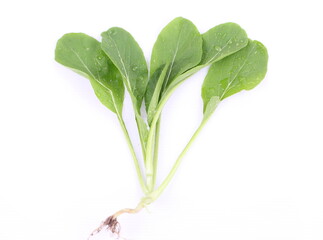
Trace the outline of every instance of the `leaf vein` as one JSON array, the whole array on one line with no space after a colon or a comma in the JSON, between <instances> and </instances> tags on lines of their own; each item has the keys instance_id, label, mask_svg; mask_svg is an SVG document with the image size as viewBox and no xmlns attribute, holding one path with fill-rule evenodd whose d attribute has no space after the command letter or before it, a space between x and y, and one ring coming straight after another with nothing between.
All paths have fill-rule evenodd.
<instances>
[{"instance_id":1,"label":"leaf vein","mask_svg":"<svg viewBox=\"0 0 323 240\"><path fill-rule=\"evenodd\" d=\"M219 52L216 53L206 64L206 65L213 61L218 55L219 54L223 51L222 50L226 48L231 40L232 40L233 36L226 42L226 43Z\"/></svg>"},{"instance_id":2,"label":"leaf vein","mask_svg":"<svg viewBox=\"0 0 323 240\"><path fill-rule=\"evenodd\" d=\"M90 74L93 79L95 79L95 77L93 73L92 73L88 67L84 62L79 55L75 50L71 48L71 51L74 53L81 63L86 69Z\"/></svg>"},{"instance_id":3,"label":"leaf vein","mask_svg":"<svg viewBox=\"0 0 323 240\"><path fill-rule=\"evenodd\" d=\"M113 43L115 47L119 58L124 72L123 76L124 75L125 75L124 78L126 78L127 84L129 89L131 89L130 81L129 76L127 70L125 66L125 64L122 58L118 47L116 43L113 38L110 35L108 36Z\"/></svg>"},{"instance_id":4,"label":"leaf vein","mask_svg":"<svg viewBox=\"0 0 323 240\"><path fill-rule=\"evenodd\" d=\"M166 87L169 81L169 79L171 72L173 68L174 63L179 49L179 45L181 37L182 29L181 27L179 34L179 36L177 40L176 47L172 61L170 65L169 72L168 70L167 78L165 80L165 84L164 86Z\"/></svg>"},{"instance_id":5,"label":"leaf vein","mask_svg":"<svg viewBox=\"0 0 323 240\"><path fill-rule=\"evenodd\" d=\"M233 82L241 71L245 65L248 59L256 46L255 44L249 52L243 63L235 75L232 79L228 84L224 91L223 92L220 98L221 100L225 94L229 89L230 91L230 87ZM233 60L232 63L233 65Z\"/></svg>"}]
</instances>

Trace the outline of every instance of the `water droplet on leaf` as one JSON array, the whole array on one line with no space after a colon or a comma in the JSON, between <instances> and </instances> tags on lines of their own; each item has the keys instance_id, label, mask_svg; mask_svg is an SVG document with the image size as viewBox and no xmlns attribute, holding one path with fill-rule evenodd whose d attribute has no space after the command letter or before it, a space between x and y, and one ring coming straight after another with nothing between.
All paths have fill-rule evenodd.
<instances>
[{"instance_id":1,"label":"water droplet on leaf","mask_svg":"<svg viewBox=\"0 0 323 240\"><path fill-rule=\"evenodd\" d=\"M222 48L218 46L216 46L214 47L216 51L221 51Z\"/></svg>"}]
</instances>

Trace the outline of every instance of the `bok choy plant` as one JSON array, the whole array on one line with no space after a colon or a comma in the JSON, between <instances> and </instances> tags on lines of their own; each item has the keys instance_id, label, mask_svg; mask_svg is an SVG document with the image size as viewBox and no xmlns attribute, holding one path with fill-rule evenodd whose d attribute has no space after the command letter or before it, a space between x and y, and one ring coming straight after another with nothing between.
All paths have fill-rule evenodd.
<instances>
[{"instance_id":1,"label":"bok choy plant","mask_svg":"<svg viewBox=\"0 0 323 240\"><path fill-rule=\"evenodd\" d=\"M110 216L102 224L94 233L105 228L118 235L120 230L117 217L124 213L135 213L156 200L163 192L176 173L183 157L220 102L226 98L240 91L252 89L262 81L266 74L268 58L267 50L262 43L248 38L246 32L238 25L234 23L225 23L217 26L202 34L198 30L192 22L184 18L179 17L170 22L160 33L154 45L149 66L148 66L142 50L131 34L122 28L114 27L102 33L102 42L82 33L68 33L58 40L55 52L56 61L89 79L96 95L101 102L116 115L130 150L133 159L139 182L143 192L143 197L135 209L123 209ZM198 71L206 67L210 67L202 86L203 116L199 126L175 162L171 170L162 183L156 187L156 180L158 164L158 146L160 131L160 121L163 108L170 97L181 84L185 80ZM137 155L123 118L123 103L126 88L130 96L141 145L142 157Z\"/></svg>"}]
</instances>

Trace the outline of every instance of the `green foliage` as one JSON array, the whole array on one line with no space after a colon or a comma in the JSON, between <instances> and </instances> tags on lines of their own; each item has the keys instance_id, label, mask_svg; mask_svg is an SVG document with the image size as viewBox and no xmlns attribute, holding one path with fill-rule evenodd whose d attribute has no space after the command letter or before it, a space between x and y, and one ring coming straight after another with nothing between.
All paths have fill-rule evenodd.
<instances>
[{"instance_id":1,"label":"green foliage","mask_svg":"<svg viewBox=\"0 0 323 240\"><path fill-rule=\"evenodd\" d=\"M208 66L213 63L218 61L238 51L246 46L248 42L248 38L246 32L238 25L234 23L224 23L213 28L208 31L202 35L203 43L203 53L202 58L199 64L193 68L192 68L175 78L166 91L170 92L186 79L203 68Z\"/></svg>"},{"instance_id":2,"label":"green foliage","mask_svg":"<svg viewBox=\"0 0 323 240\"><path fill-rule=\"evenodd\" d=\"M248 41L247 35L245 31L238 25L234 23L226 23L217 26L211 29L202 35L203 39L203 53L202 60L200 65L208 65L213 63L239 50L247 45Z\"/></svg>"},{"instance_id":3,"label":"green foliage","mask_svg":"<svg viewBox=\"0 0 323 240\"><path fill-rule=\"evenodd\" d=\"M121 76L119 72L102 50L99 42L93 38L83 33L69 33L60 38L57 43L55 53L55 60L65 66L84 76L89 79L91 83L96 95L102 103L112 111L122 113L122 108L124 96L124 85L123 87Z\"/></svg>"},{"instance_id":4,"label":"green foliage","mask_svg":"<svg viewBox=\"0 0 323 240\"><path fill-rule=\"evenodd\" d=\"M204 103L204 108L205 110L211 98L215 96L222 100L242 90L249 90L258 85L265 76L267 69L268 56L266 48L259 42L250 40L247 46L241 50L211 65L202 87L202 96Z\"/></svg>"},{"instance_id":5,"label":"green foliage","mask_svg":"<svg viewBox=\"0 0 323 240\"><path fill-rule=\"evenodd\" d=\"M142 103L148 81L148 73L146 61L143 53L137 42L133 38L130 33L121 28L114 27L105 32L101 33L102 39L102 49L111 60L121 73L123 77L124 83L131 96L137 101L135 105L139 111Z\"/></svg>"},{"instance_id":6,"label":"green foliage","mask_svg":"<svg viewBox=\"0 0 323 240\"><path fill-rule=\"evenodd\" d=\"M128 32L120 28L114 27L102 33L102 43L82 33L72 33L64 35L57 43L55 54L56 61L88 78L92 85L97 96L103 104L116 113L133 157L139 181L145 195L139 206L144 206L156 200L170 182L178 168L183 157L220 102L224 99L243 90L250 90L259 84L264 78L267 70L268 56L267 50L260 42L249 40L245 31L238 25L234 23L225 23L217 26L201 35L192 22L183 18L177 18L172 21L160 32L152 51L149 76L146 60L143 53L138 44ZM204 105L201 123L175 162L173 167L163 182L157 187L155 186L157 172L158 144L161 113L168 100L182 82L198 71L210 66L202 87L202 97ZM124 95L124 85L128 91L133 105L139 135L141 142L143 163L141 164L133 145L122 117L122 110ZM143 99L146 106L142 109Z\"/></svg>"},{"instance_id":7,"label":"green foliage","mask_svg":"<svg viewBox=\"0 0 323 240\"><path fill-rule=\"evenodd\" d=\"M156 72L165 66L169 66L166 74L163 80L163 90L171 83L173 79L187 70L195 66L200 62L202 54L202 38L199 32L193 23L186 19L179 17L170 22L160 33L153 47L150 65L150 72L152 76L156 75ZM153 83L149 85L147 92L148 96L150 92L154 92L156 86L153 81ZM146 106L149 106L149 96L146 99Z\"/></svg>"},{"instance_id":8,"label":"green foliage","mask_svg":"<svg viewBox=\"0 0 323 240\"><path fill-rule=\"evenodd\" d=\"M143 150L144 153L147 140L148 134L147 126L140 113L142 103L148 81L148 73L147 64L142 51L140 47L130 33L121 28L114 27L101 34L102 38L102 49L115 65L118 69L123 77L124 83L131 97L134 107L137 125L140 138Z\"/></svg>"}]
</instances>

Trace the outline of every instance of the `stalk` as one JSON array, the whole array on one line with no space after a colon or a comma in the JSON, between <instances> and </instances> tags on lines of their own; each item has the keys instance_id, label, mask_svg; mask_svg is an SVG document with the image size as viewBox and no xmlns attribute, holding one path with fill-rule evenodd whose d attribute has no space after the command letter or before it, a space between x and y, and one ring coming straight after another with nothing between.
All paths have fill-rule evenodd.
<instances>
[{"instance_id":1,"label":"stalk","mask_svg":"<svg viewBox=\"0 0 323 240\"><path fill-rule=\"evenodd\" d=\"M153 188L154 188L156 184L157 172L158 161L159 147L159 143L160 125L161 119L160 117L157 123L155 135L154 146L153 166L153 182L152 184Z\"/></svg>"},{"instance_id":2,"label":"stalk","mask_svg":"<svg viewBox=\"0 0 323 240\"><path fill-rule=\"evenodd\" d=\"M135 115L136 122L137 128L139 135L141 146L143 159L145 160L146 158L145 153L146 155L146 142L145 142L143 134L139 125L139 123L141 116L136 107L136 100L135 98L131 96L132 101Z\"/></svg>"},{"instance_id":3,"label":"stalk","mask_svg":"<svg viewBox=\"0 0 323 240\"><path fill-rule=\"evenodd\" d=\"M146 148L146 180L149 193L150 192L152 192L156 181L154 174L154 159L152 154L153 150L154 138L155 138L157 125L163 108L174 91L180 86L183 81L184 80L192 75L204 67L206 66L204 65L199 65L189 70L174 80L172 84L170 84L170 85L162 97L158 105L154 116L149 130Z\"/></svg>"},{"instance_id":4,"label":"stalk","mask_svg":"<svg viewBox=\"0 0 323 240\"><path fill-rule=\"evenodd\" d=\"M200 125L194 133L189 141L178 157L171 170L165 179L162 183L152 194L152 198L155 200L159 197L168 185L173 178L179 167L181 163L183 158L201 131L205 125L207 121L207 119L206 119L202 121Z\"/></svg>"},{"instance_id":5,"label":"stalk","mask_svg":"<svg viewBox=\"0 0 323 240\"><path fill-rule=\"evenodd\" d=\"M125 137L127 143L131 153L133 159L137 174L138 179L141 187L144 193L147 194L148 192L148 190L144 180L140 165L137 157L131 140L122 116L119 115L121 114L117 114L118 118L120 124Z\"/></svg>"},{"instance_id":6,"label":"stalk","mask_svg":"<svg viewBox=\"0 0 323 240\"><path fill-rule=\"evenodd\" d=\"M150 130L151 134L152 132L150 140L148 137L146 152L146 181L147 187L149 192L152 192L153 190L154 168L154 162L153 155L154 147L154 143L156 132L156 126L150 128Z\"/></svg>"},{"instance_id":7,"label":"stalk","mask_svg":"<svg viewBox=\"0 0 323 240\"><path fill-rule=\"evenodd\" d=\"M153 149L153 145L158 121L159 121L160 115L164 106L171 95L176 89L180 84L178 84L178 85L174 87L164 95L157 107L156 111L149 130L146 149L146 169L147 185L148 189L151 193L154 180L153 182L154 175L153 177L154 171L154 166L153 161L154 161L152 153Z\"/></svg>"}]
</instances>

